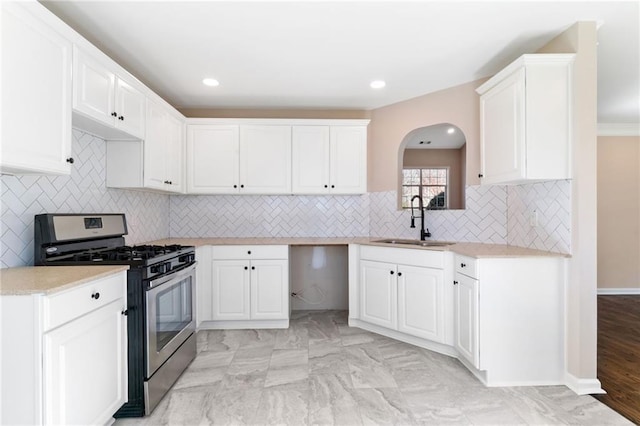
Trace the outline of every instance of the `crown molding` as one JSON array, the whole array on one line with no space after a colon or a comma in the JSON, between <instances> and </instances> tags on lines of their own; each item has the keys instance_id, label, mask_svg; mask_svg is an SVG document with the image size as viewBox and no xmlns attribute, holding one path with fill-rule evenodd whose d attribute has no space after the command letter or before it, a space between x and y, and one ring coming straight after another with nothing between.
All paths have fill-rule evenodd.
<instances>
[{"instance_id":1,"label":"crown molding","mask_svg":"<svg viewBox=\"0 0 640 426\"><path fill-rule=\"evenodd\" d=\"M640 123L598 123L597 128L597 136L640 136Z\"/></svg>"}]
</instances>

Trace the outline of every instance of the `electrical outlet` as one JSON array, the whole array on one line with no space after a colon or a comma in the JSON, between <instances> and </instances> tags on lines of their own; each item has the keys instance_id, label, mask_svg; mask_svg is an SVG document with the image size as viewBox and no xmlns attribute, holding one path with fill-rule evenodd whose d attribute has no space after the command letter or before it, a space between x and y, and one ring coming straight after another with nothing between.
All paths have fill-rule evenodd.
<instances>
[{"instance_id":1,"label":"electrical outlet","mask_svg":"<svg viewBox=\"0 0 640 426\"><path fill-rule=\"evenodd\" d=\"M530 214L530 226L533 227L537 227L538 225L538 215L537 210L533 210Z\"/></svg>"}]
</instances>

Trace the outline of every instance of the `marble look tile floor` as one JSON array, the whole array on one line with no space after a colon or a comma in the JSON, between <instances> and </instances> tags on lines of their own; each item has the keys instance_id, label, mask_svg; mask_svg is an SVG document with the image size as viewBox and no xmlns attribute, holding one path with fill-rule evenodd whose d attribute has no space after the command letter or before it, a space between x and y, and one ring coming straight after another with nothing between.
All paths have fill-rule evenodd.
<instances>
[{"instance_id":1,"label":"marble look tile floor","mask_svg":"<svg viewBox=\"0 0 640 426\"><path fill-rule=\"evenodd\" d=\"M456 359L348 326L346 311L302 311L293 313L289 330L230 330L200 331L197 336L198 356L151 415L141 419L117 419L116 425L356 425L436 425L445 424L468 425L522 424L543 425L569 424L574 425L627 425L631 422L590 396L578 396L564 386L497 388L486 388Z\"/></svg>"}]
</instances>

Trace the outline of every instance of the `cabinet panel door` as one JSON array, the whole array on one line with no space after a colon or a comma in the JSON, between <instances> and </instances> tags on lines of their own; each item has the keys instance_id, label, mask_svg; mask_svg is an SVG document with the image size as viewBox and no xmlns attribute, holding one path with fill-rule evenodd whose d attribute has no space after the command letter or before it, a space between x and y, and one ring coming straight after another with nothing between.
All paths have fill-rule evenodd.
<instances>
[{"instance_id":1,"label":"cabinet panel door","mask_svg":"<svg viewBox=\"0 0 640 426\"><path fill-rule=\"evenodd\" d=\"M334 194L357 194L366 192L367 170L367 156L366 152L367 130L365 126L332 126L330 134L331 146L331 186L330 191Z\"/></svg>"},{"instance_id":2,"label":"cabinet panel door","mask_svg":"<svg viewBox=\"0 0 640 426\"><path fill-rule=\"evenodd\" d=\"M329 192L330 179L329 172L330 157L329 126L293 126L292 131L292 189L293 193L306 194L325 193Z\"/></svg>"},{"instance_id":3,"label":"cabinet panel door","mask_svg":"<svg viewBox=\"0 0 640 426\"><path fill-rule=\"evenodd\" d=\"M125 318L121 313L126 303L122 298L49 332L44 335L44 412L45 424L106 424L126 400L127 377L126 356L126 331Z\"/></svg>"},{"instance_id":4,"label":"cabinet panel door","mask_svg":"<svg viewBox=\"0 0 640 426\"><path fill-rule=\"evenodd\" d=\"M443 270L428 268L398 265L398 330L419 337L438 342L444 342L444 274Z\"/></svg>"},{"instance_id":5,"label":"cabinet panel door","mask_svg":"<svg viewBox=\"0 0 640 426\"><path fill-rule=\"evenodd\" d=\"M167 142L165 112L163 108L152 102L147 102L146 123L146 134L144 142L144 186L148 188L160 189L162 190L167 189L164 182L168 180L166 168L167 158Z\"/></svg>"},{"instance_id":6,"label":"cabinet panel door","mask_svg":"<svg viewBox=\"0 0 640 426\"><path fill-rule=\"evenodd\" d=\"M241 192L253 194L291 194L291 126L246 125L240 127L240 178Z\"/></svg>"},{"instance_id":7,"label":"cabinet panel door","mask_svg":"<svg viewBox=\"0 0 640 426\"><path fill-rule=\"evenodd\" d=\"M360 263L360 306L361 320L389 328L393 329L397 329L397 290L396 265L387 263L362 260Z\"/></svg>"},{"instance_id":8,"label":"cabinet panel door","mask_svg":"<svg viewBox=\"0 0 640 426\"><path fill-rule=\"evenodd\" d=\"M289 314L289 293L288 264L288 260L253 260L251 263L251 319L287 319Z\"/></svg>"},{"instance_id":9,"label":"cabinet panel door","mask_svg":"<svg viewBox=\"0 0 640 426\"><path fill-rule=\"evenodd\" d=\"M486 184L506 182L524 178L526 173L525 154L525 70L520 70L483 95L480 100L481 116L481 168L483 175L482 183Z\"/></svg>"},{"instance_id":10,"label":"cabinet panel door","mask_svg":"<svg viewBox=\"0 0 640 426\"><path fill-rule=\"evenodd\" d=\"M230 194L239 192L239 125L188 125L187 130L187 192L198 194Z\"/></svg>"},{"instance_id":11,"label":"cabinet panel door","mask_svg":"<svg viewBox=\"0 0 640 426\"><path fill-rule=\"evenodd\" d=\"M115 74L99 62L88 55L84 54L80 49L74 47L74 87L73 108L78 111L95 119L106 124L113 126L115 122L114 113L119 113L115 107L115 89L116 79Z\"/></svg>"},{"instance_id":12,"label":"cabinet panel door","mask_svg":"<svg viewBox=\"0 0 640 426\"><path fill-rule=\"evenodd\" d=\"M464 357L473 365L478 369L480 359L479 348L479 281L460 274L456 274L457 285L455 285L454 293L455 311L455 345L459 353Z\"/></svg>"},{"instance_id":13,"label":"cabinet panel door","mask_svg":"<svg viewBox=\"0 0 640 426\"><path fill-rule=\"evenodd\" d=\"M167 141L166 172L171 190L175 192L180 192L184 191L183 173L184 155L184 127L182 122L170 115L166 115Z\"/></svg>"},{"instance_id":14,"label":"cabinet panel door","mask_svg":"<svg viewBox=\"0 0 640 426\"><path fill-rule=\"evenodd\" d=\"M212 320L237 320L250 319L250 283L249 262L239 260L217 261L212 262L212 316Z\"/></svg>"},{"instance_id":15,"label":"cabinet panel door","mask_svg":"<svg viewBox=\"0 0 640 426\"><path fill-rule=\"evenodd\" d=\"M25 10L21 4L1 2L2 11L0 29L2 71L1 76L1 114L0 173L32 173L69 174L71 169L66 160L71 154L71 88L72 44L57 32Z\"/></svg>"},{"instance_id":16,"label":"cabinet panel door","mask_svg":"<svg viewBox=\"0 0 640 426\"><path fill-rule=\"evenodd\" d=\"M115 101L117 116L115 120L115 126L132 135L142 139L145 135L145 114L146 98L143 94L121 79L117 79L115 97Z\"/></svg>"}]
</instances>

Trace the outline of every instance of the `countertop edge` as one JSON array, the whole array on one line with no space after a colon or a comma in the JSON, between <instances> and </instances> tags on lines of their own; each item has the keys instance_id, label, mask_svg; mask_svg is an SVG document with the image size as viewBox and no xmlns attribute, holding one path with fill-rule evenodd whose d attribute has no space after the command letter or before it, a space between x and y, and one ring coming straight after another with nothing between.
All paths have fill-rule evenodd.
<instances>
[{"instance_id":1,"label":"countertop edge","mask_svg":"<svg viewBox=\"0 0 640 426\"><path fill-rule=\"evenodd\" d=\"M94 266L34 266L0 269L0 296L18 296L41 295L49 295L65 291L92 281L107 277L129 269L128 265L98 265Z\"/></svg>"}]
</instances>

